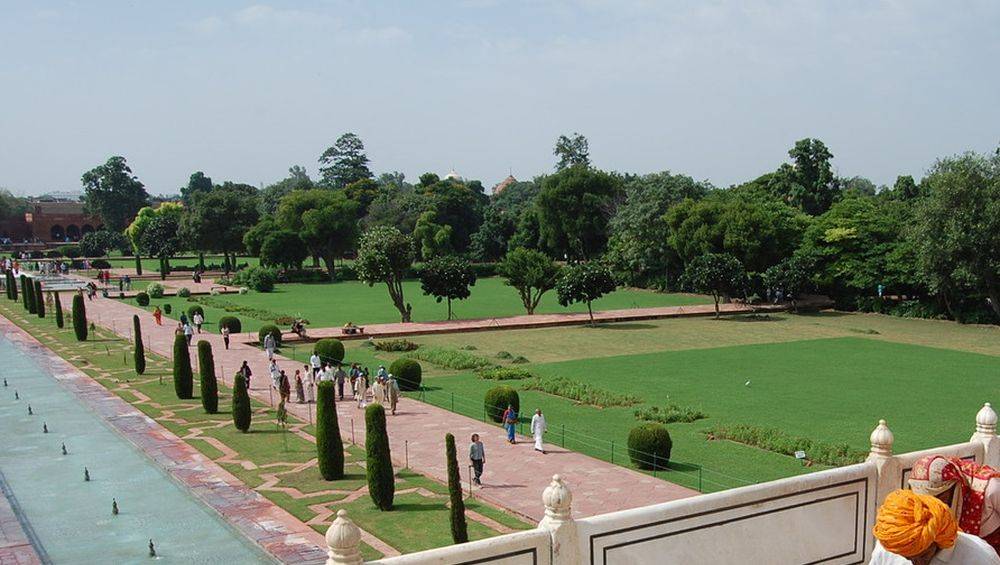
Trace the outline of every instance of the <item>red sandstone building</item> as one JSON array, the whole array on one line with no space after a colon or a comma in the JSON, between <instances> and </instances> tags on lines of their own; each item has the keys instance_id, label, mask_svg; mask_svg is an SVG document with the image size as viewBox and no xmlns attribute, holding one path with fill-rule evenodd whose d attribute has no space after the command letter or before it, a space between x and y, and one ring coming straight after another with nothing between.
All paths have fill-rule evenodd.
<instances>
[{"instance_id":1,"label":"red sandstone building","mask_svg":"<svg viewBox=\"0 0 1000 565\"><path fill-rule=\"evenodd\" d=\"M15 242L30 241L55 242L78 241L84 235L102 228L99 218L85 213L82 201L35 201L29 203L30 209L22 216L0 222L0 237L9 238Z\"/></svg>"}]
</instances>

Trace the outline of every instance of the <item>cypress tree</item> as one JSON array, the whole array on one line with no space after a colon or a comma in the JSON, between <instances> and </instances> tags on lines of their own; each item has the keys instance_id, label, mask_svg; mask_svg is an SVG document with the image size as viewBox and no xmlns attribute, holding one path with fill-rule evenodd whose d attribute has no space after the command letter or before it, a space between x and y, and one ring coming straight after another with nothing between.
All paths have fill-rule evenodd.
<instances>
[{"instance_id":1,"label":"cypress tree","mask_svg":"<svg viewBox=\"0 0 1000 565\"><path fill-rule=\"evenodd\" d=\"M28 278L23 273L20 277L20 286L22 297L23 307L29 312L33 313L33 294L29 286Z\"/></svg>"},{"instance_id":2,"label":"cypress tree","mask_svg":"<svg viewBox=\"0 0 1000 565\"><path fill-rule=\"evenodd\" d=\"M11 282L11 286L10 291L11 289L12 300L17 301L18 299L18 288L13 274L12 272L10 276Z\"/></svg>"},{"instance_id":3,"label":"cypress tree","mask_svg":"<svg viewBox=\"0 0 1000 565\"><path fill-rule=\"evenodd\" d=\"M142 267L141 257L137 251L134 257L135 263L135 268L137 276L141 276L143 274Z\"/></svg>"},{"instance_id":4,"label":"cypress tree","mask_svg":"<svg viewBox=\"0 0 1000 565\"><path fill-rule=\"evenodd\" d=\"M45 302L44 295L40 281L36 279L34 282L34 287L36 308L36 312L39 318L45 318Z\"/></svg>"},{"instance_id":5,"label":"cypress tree","mask_svg":"<svg viewBox=\"0 0 1000 565\"><path fill-rule=\"evenodd\" d=\"M206 413L213 414L218 412L218 388L217 381L214 369L214 358L211 345L208 341L200 340L198 343L198 354L200 381L200 393L203 407Z\"/></svg>"},{"instance_id":6,"label":"cypress tree","mask_svg":"<svg viewBox=\"0 0 1000 565\"><path fill-rule=\"evenodd\" d=\"M15 299L13 292L12 286L13 280L13 276L11 271L5 271L5 288L6 294L8 299L13 300Z\"/></svg>"},{"instance_id":7,"label":"cypress tree","mask_svg":"<svg viewBox=\"0 0 1000 565\"><path fill-rule=\"evenodd\" d=\"M57 328L62 329L64 328L64 316L61 304L60 296L58 292L54 292L54 302L56 321Z\"/></svg>"},{"instance_id":8,"label":"cypress tree","mask_svg":"<svg viewBox=\"0 0 1000 565\"><path fill-rule=\"evenodd\" d=\"M75 336L78 341L87 341L88 331L86 312L85 306L82 294L75 294L72 303L72 319Z\"/></svg>"},{"instance_id":9,"label":"cypress tree","mask_svg":"<svg viewBox=\"0 0 1000 565\"><path fill-rule=\"evenodd\" d=\"M23 290L28 306L28 312L33 314L37 312L36 299L36 291L34 287L34 279L30 278L26 278L26 283L22 290Z\"/></svg>"},{"instance_id":10,"label":"cypress tree","mask_svg":"<svg viewBox=\"0 0 1000 565\"><path fill-rule=\"evenodd\" d=\"M245 379L242 374L238 372L234 378L233 401L232 412L234 424L237 429L245 433L249 431L252 415L250 398L247 391Z\"/></svg>"},{"instance_id":11,"label":"cypress tree","mask_svg":"<svg viewBox=\"0 0 1000 565\"><path fill-rule=\"evenodd\" d=\"M142 336L140 320L138 315L133 315L133 322L134 356L134 368L137 375L145 374L146 362L143 342L142 341Z\"/></svg>"},{"instance_id":12,"label":"cypress tree","mask_svg":"<svg viewBox=\"0 0 1000 565\"><path fill-rule=\"evenodd\" d=\"M335 399L335 387L332 381L319 382L317 389L316 423L316 440L319 470L323 479L328 481L342 479L344 475L344 449L339 429L339 425Z\"/></svg>"},{"instance_id":13,"label":"cypress tree","mask_svg":"<svg viewBox=\"0 0 1000 565\"><path fill-rule=\"evenodd\" d=\"M366 468L369 493L376 507L383 511L392 510L394 493L394 475L386 426L385 411L381 404L376 403L368 406L365 413L366 429Z\"/></svg>"},{"instance_id":14,"label":"cypress tree","mask_svg":"<svg viewBox=\"0 0 1000 565\"><path fill-rule=\"evenodd\" d=\"M176 395L180 399L189 399L193 398L193 377L189 349L185 335L176 335L173 350L173 377Z\"/></svg>"},{"instance_id":15,"label":"cypress tree","mask_svg":"<svg viewBox=\"0 0 1000 565\"><path fill-rule=\"evenodd\" d=\"M462 490L461 479L457 458L455 437L449 432L445 437L449 495L450 499L450 522L452 536L454 543L463 543L468 541L467 525L465 515L465 509Z\"/></svg>"}]
</instances>

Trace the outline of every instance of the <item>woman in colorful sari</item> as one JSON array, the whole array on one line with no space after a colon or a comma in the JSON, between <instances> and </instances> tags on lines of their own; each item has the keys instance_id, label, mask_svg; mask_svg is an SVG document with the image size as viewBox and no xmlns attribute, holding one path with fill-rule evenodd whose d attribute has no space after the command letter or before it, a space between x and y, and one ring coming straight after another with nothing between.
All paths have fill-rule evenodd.
<instances>
[{"instance_id":1,"label":"woman in colorful sari","mask_svg":"<svg viewBox=\"0 0 1000 565\"><path fill-rule=\"evenodd\" d=\"M980 537L996 549L1000 549L1000 472L991 467L952 457L932 455L920 459L914 464L909 481L910 489L917 493L935 496L947 504L956 517L963 532Z\"/></svg>"},{"instance_id":2,"label":"woman in colorful sari","mask_svg":"<svg viewBox=\"0 0 1000 565\"><path fill-rule=\"evenodd\" d=\"M502 421L507 433L507 441L511 444L515 444L515 428L518 417L516 412L510 404L502 415Z\"/></svg>"}]
</instances>

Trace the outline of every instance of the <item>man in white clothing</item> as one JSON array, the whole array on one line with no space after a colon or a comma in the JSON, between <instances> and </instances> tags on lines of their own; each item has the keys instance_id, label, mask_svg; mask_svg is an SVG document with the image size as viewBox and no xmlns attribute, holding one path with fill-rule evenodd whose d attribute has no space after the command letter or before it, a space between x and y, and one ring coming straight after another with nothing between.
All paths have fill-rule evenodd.
<instances>
[{"instance_id":1,"label":"man in white clothing","mask_svg":"<svg viewBox=\"0 0 1000 565\"><path fill-rule=\"evenodd\" d=\"M535 440L534 449L544 454L545 453L543 446L543 435L547 428L545 418L540 409L536 409L536 412L532 418L531 425L531 431Z\"/></svg>"},{"instance_id":2,"label":"man in white clothing","mask_svg":"<svg viewBox=\"0 0 1000 565\"><path fill-rule=\"evenodd\" d=\"M320 357L315 351L310 358L310 364L312 368L312 372L314 377L316 377L320 371L322 367L322 362Z\"/></svg>"}]
</instances>

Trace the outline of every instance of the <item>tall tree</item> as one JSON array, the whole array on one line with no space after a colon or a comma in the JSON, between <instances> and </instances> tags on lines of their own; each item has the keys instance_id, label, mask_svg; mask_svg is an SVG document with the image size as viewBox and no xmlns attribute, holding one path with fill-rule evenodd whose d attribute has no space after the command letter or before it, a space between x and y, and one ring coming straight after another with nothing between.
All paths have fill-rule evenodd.
<instances>
[{"instance_id":1,"label":"tall tree","mask_svg":"<svg viewBox=\"0 0 1000 565\"><path fill-rule=\"evenodd\" d=\"M743 290L746 280L746 272L738 259L728 254L707 253L692 260L686 267L684 274L685 283L694 291L709 294L713 297L715 306L715 318L720 318L720 300L724 297L731 296Z\"/></svg>"},{"instance_id":2,"label":"tall tree","mask_svg":"<svg viewBox=\"0 0 1000 565\"><path fill-rule=\"evenodd\" d=\"M559 267L546 255L538 251L518 248L509 252L498 268L498 272L505 280L505 284L516 289L528 315L532 315L545 292L551 290L555 285L560 272Z\"/></svg>"},{"instance_id":3,"label":"tall tree","mask_svg":"<svg viewBox=\"0 0 1000 565\"><path fill-rule=\"evenodd\" d=\"M235 255L244 248L243 237L259 220L259 199L257 189L249 185L225 182L223 185L194 193L181 218L180 227L182 236L187 248Z\"/></svg>"},{"instance_id":4,"label":"tall tree","mask_svg":"<svg viewBox=\"0 0 1000 565\"><path fill-rule=\"evenodd\" d=\"M86 341L88 336L88 325L85 305L82 294L77 293L73 295L72 306L72 320L75 336L78 341Z\"/></svg>"},{"instance_id":5,"label":"tall tree","mask_svg":"<svg viewBox=\"0 0 1000 565\"><path fill-rule=\"evenodd\" d=\"M454 543L464 543L468 541L467 527L461 480L457 459L457 451L453 434L449 433L445 436L446 454L446 460L450 503L449 507L450 515L451 532Z\"/></svg>"},{"instance_id":6,"label":"tall tree","mask_svg":"<svg viewBox=\"0 0 1000 565\"><path fill-rule=\"evenodd\" d=\"M134 353L134 369L136 374L140 375L144 374L146 366L145 350L142 338L140 319L138 315L133 315L133 331Z\"/></svg>"},{"instance_id":7,"label":"tall tree","mask_svg":"<svg viewBox=\"0 0 1000 565\"><path fill-rule=\"evenodd\" d=\"M99 216L108 230L121 232L135 216L138 211L148 204L149 196L143 185L128 166L124 157L114 155L104 164L98 166L83 174L82 178L85 208L89 213Z\"/></svg>"},{"instance_id":8,"label":"tall tree","mask_svg":"<svg viewBox=\"0 0 1000 565\"><path fill-rule=\"evenodd\" d=\"M553 152L553 154L559 158L555 167L557 171L576 166L590 167L589 150L589 144L586 137L578 133L574 132L571 137L564 135L560 135L556 142Z\"/></svg>"},{"instance_id":9,"label":"tall tree","mask_svg":"<svg viewBox=\"0 0 1000 565\"><path fill-rule=\"evenodd\" d=\"M160 259L161 267L161 278L165 278L168 270L168 259L178 252L180 247L179 228L179 214L163 213L157 213L151 220L146 228L140 241L140 249L144 255Z\"/></svg>"},{"instance_id":10,"label":"tall tree","mask_svg":"<svg viewBox=\"0 0 1000 565\"><path fill-rule=\"evenodd\" d=\"M333 382L320 382L317 388L316 407L317 420L316 427L316 443L318 459L318 466L323 479L329 481L342 479L344 475L344 449L339 427L336 405L336 390Z\"/></svg>"},{"instance_id":11,"label":"tall tree","mask_svg":"<svg viewBox=\"0 0 1000 565\"><path fill-rule=\"evenodd\" d=\"M299 236L308 248L318 254L325 264L331 281L335 279L335 260L354 248L359 230L356 218L360 204L336 192L332 201L319 208L306 211L301 216L302 227L299 232Z\"/></svg>"},{"instance_id":12,"label":"tall tree","mask_svg":"<svg viewBox=\"0 0 1000 565\"><path fill-rule=\"evenodd\" d=\"M539 223L539 233L545 248L558 257L566 256L577 259L594 258L604 250L607 240L607 228L621 184L619 179L607 173L582 166L573 166L548 177L543 182L536 204Z\"/></svg>"},{"instance_id":13,"label":"tall tree","mask_svg":"<svg viewBox=\"0 0 1000 565\"><path fill-rule=\"evenodd\" d=\"M206 413L210 414L214 414L218 412L218 387L214 364L214 357L210 342L203 340L199 340L197 347L199 369L201 402Z\"/></svg>"},{"instance_id":14,"label":"tall tree","mask_svg":"<svg viewBox=\"0 0 1000 565\"><path fill-rule=\"evenodd\" d=\"M429 208L433 213L432 223L447 228L450 243L449 247L459 253L464 253L469 247L472 236L479 228L482 221L482 210L489 201L480 182L449 178L443 180L437 179L437 175L422 175L421 182L416 189L429 199Z\"/></svg>"},{"instance_id":15,"label":"tall tree","mask_svg":"<svg viewBox=\"0 0 1000 565\"><path fill-rule=\"evenodd\" d=\"M180 193L182 202L185 206L189 206L193 201L196 195L210 192L213 187L212 180L201 171L192 173L186 186L180 188Z\"/></svg>"},{"instance_id":16,"label":"tall tree","mask_svg":"<svg viewBox=\"0 0 1000 565\"><path fill-rule=\"evenodd\" d=\"M319 160L323 184L333 188L343 188L350 184L363 179L370 179L374 177L368 166L369 160L365 153L364 145L361 139L356 134L348 132L339 137L333 145L324 151Z\"/></svg>"},{"instance_id":17,"label":"tall tree","mask_svg":"<svg viewBox=\"0 0 1000 565\"><path fill-rule=\"evenodd\" d=\"M394 494L394 473L392 465L389 440L386 425L385 411L381 403L375 403L368 406L365 411L366 437L365 445L366 451L366 469L369 494L376 507L380 510L387 511L392 510Z\"/></svg>"},{"instance_id":18,"label":"tall tree","mask_svg":"<svg viewBox=\"0 0 1000 565\"><path fill-rule=\"evenodd\" d=\"M591 325L594 325L592 302L607 294L615 291L617 285L609 268L601 263L592 261L570 265L563 269L562 273L557 282L556 287L559 303L565 307L573 303L582 302L587 305Z\"/></svg>"},{"instance_id":19,"label":"tall tree","mask_svg":"<svg viewBox=\"0 0 1000 565\"><path fill-rule=\"evenodd\" d=\"M793 203L810 215L817 215L826 211L838 198L840 188L834 175L830 163L833 155L821 140L806 138L796 142L789 154L793 161L791 176L795 184L791 198Z\"/></svg>"},{"instance_id":20,"label":"tall tree","mask_svg":"<svg viewBox=\"0 0 1000 565\"><path fill-rule=\"evenodd\" d=\"M296 165L289 168L289 175L285 178L262 189L259 196L259 211L261 216L270 216L275 214L281 199L296 190L307 190L315 188L315 184L309 176L304 167Z\"/></svg>"},{"instance_id":21,"label":"tall tree","mask_svg":"<svg viewBox=\"0 0 1000 565\"><path fill-rule=\"evenodd\" d=\"M402 283L410 268L414 259L412 238L403 234L395 227L377 226L364 233L360 239L357 259L355 263L359 279L370 286L380 282L386 284L390 297L401 316L401 322L411 322L411 307L404 299Z\"/></svg>"},{"instance_id":22,"label":"tall tree","mask_svg":"<svg viewBox=\"0 0 1000 565\"><path fill-rule=\"evenodd\" d=\"M173 378L176 396L180 399L189 399L193 398L193 374L191 364L189 348L186 336L180 334L175 336L175 340L173 346Z\"/></svg>"},{"instance_id":23,"label":"tall tree","mask_svg":"<svg viewBox=\"0 0 1000 565\"><path fill-rule=\"evenodd\" d=\"M453 256L444 256L435 258L427 262L420 275L422 289L425 295L434 296L439 303L443 300L447 300L448 320L452 320L452 300L463 300L471 296L470 287L476 284L476 274L468 260Z\"/></svg>"}]
</instances>

